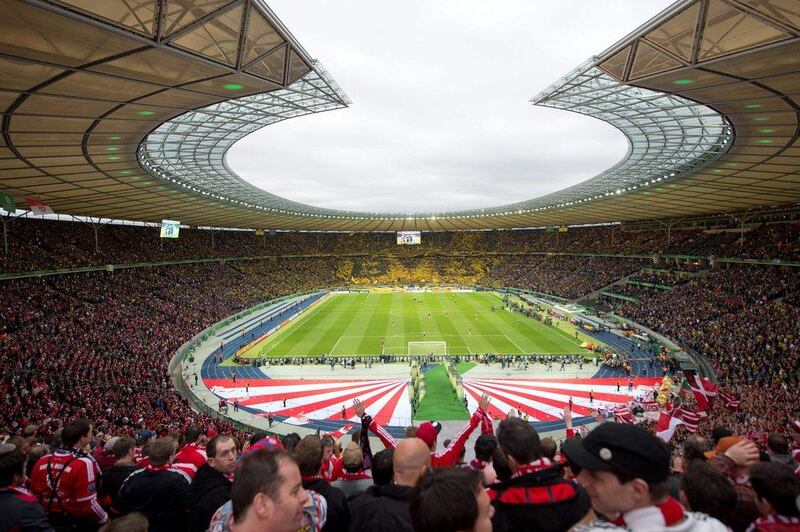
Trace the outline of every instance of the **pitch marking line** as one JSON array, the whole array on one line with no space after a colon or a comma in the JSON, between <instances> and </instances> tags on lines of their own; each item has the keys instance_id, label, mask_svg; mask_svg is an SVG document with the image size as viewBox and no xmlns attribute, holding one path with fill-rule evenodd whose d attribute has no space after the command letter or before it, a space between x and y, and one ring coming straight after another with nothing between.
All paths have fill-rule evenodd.
<instances>
[{"instance_id":1,"label":"pitch marking line","mask_svg":"<svg viewBox=\"0 0 800 532\"><path fill-rule=\"evenodd\" d=\"M408 333L401 335L345 335L341 338L403 338L417 336L421 336L422 333ZM430 333L428 337L463 337L463 334L457 334L444 333L436 334ZM480 334L474 333L475 336L480 337L504 337L508 338L505 334Z\"/></svg>"},{"instance_id":2,"label":"pitch marking line","mask_svg":"<svg viewBox=\"0 0 800 532\"><path fill-rule=\"evenodd\" d=\"M273 344L269 348L264 355L269 355L273 349L289 336L291 336L295 327L299 324L306 321L309 318L316 314L324 306L335 298L335 296L327 298L313 310L310 314L302 315L302 314L293 320L293 323L283 329L283 334L279 334L280 338ZM281 329L277 330L281 332Z\"/></svg>"},{"instance_id":3,"label":"pitch marking line","mask_svg":"<svg viewBox=\"0 0 800 532\"><path fill-rule=\"evenodd\" d=\"M334 355L335 353L336 348L343 337L341 335L330 351L330 355Z\"/></svg>"},{"instance_id":4,"label":"pitch marking line","mask_svg":"<svg viewBox=\"0 0 800 532\"><path fill-rule=\"evenodd\" d=\"M504 334L505 338L509 340L516 348L520 350L521 353L525 353L525 350L524 350L513 340L507 335Z\"/></svg>"}]
</instances>

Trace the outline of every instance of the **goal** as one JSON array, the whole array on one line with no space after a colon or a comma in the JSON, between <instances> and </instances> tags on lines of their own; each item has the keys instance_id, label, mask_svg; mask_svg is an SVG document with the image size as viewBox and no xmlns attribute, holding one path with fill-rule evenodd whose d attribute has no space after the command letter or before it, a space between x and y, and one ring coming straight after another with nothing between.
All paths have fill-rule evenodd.
<instances>
[{"instance_id":1,"label":"goal","mask_svg":"<svg viewBox=\"0 0 800 532\"><path fill-rule=\"evenodd\" d=\"M441 355L447 355L447 345L445 341L412 341L408 343L408 356Z\"/></svg>"}]
</instances>

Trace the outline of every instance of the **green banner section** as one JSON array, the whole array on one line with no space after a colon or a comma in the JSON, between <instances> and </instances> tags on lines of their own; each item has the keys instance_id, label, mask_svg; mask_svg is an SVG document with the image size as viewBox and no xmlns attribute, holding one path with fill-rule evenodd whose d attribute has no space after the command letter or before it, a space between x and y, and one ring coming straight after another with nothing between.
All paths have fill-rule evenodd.
<instances>
[{"instance_id":1,"label":"green banner section","mask_svg":"<svg viewBox=\"0 0 800 532\"><path fill-rule=\"evenodd\" d=\"M626 280L626 284L630 285L641 286L650 288L654 288L665 291L673 288L670 286L652 283L642 281Z\"/></svg>"},{"instance_id":2,"label":"green banner section","mask_svg":"<svg viewBox=\"0 0 800 532\"><path fill-rule=\"evenodd\" d=\"M13 214L16 210L16 203L14 197L0 192L0 207L5 211Z\"/></svg>"},{"instance_id":3,"label":"green banner section","mask_svg":"<svg viewBox=\"0 0 800 532\"><path fill-rule=\"evenodd\" d=\"M625 295L615 292L608 290L604 290L600 292L603 295L614 298L626 301L635 303L639 301L639 299L632 296Z\"/></svg>"}]
</instances>

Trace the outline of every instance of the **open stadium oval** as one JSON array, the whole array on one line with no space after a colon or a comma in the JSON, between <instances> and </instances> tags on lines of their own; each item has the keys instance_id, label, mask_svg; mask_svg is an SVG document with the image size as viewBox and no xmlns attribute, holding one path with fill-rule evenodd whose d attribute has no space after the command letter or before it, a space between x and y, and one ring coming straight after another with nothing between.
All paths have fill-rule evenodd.
<instances>
[{"instance_id":1,"label":"open stadium oval","mask_svg":"<svg viewBox=\"0 0 800 532\"><path fill-rule=\"evenodd\" d=\"M264 303L214 325L184 346L178 353L182 377L179 387L200 407L246 425L280 432L321 430L343 434L360 424L352 400L361 399L370 414L392 434L398 437L418 419L463 419L484 393L492 398L492 414L498 420L514 414L525 417L542 431L563 429L563 408L572 408L578 425L592 423L636 399L652 401L659 392L665 370L662 344L584 306L561 304L541 294L515 289L491 289L480 287L375 287L296 294Z\"/></svg>"}]
</instances>

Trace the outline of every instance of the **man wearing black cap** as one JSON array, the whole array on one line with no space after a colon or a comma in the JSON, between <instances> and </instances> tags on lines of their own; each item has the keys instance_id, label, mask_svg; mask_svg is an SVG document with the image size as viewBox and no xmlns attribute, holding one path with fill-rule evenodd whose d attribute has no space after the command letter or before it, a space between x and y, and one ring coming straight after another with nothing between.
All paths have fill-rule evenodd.
<instances>
[{"instance_id":1,"label":"man wearing black cap","mask_svg":"<svg viewBox=\"0 0 800 532\"><path fill-rule=\"evenodd\" d=\"M634 425L611 423L603 423L582 440L572 440L566 443L564 450L573 471L590 496L594 510L608 518L611 523L597 522L574 529L582 531L617 529L638 530L699 531L720 532L728 530L721 522L704 514L686 512L679 502L669 496L666 482L669 472L670 454L664 443L652 434Z\"/></svg>"}]
</instances>

